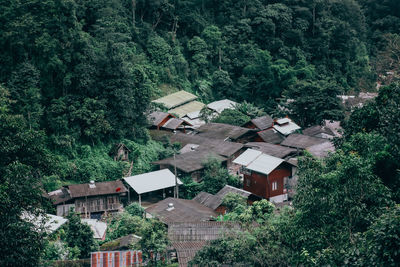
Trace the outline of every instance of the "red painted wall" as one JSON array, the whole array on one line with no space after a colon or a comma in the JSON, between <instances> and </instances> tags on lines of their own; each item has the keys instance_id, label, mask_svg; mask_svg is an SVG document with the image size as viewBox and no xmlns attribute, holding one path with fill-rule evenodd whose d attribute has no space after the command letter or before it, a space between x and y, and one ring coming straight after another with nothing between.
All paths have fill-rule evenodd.
<instances>
[{"instance_id":1,"label":"red painted wall","mask_svg":"<svg viewBox=\"0 0 400 267\"><path fill-rule=\"evenodd\" d=\"M268 176L264 174L259 173L252 171L250 175L244 174L244 182L243 189L253 193L254 194L267 199L271 197L283 194L284 184L284 177L287 177L291 175L291 169L287 167L282 167L282 164L281 168L273 170ZM272 191L272 183L277 181L277 190ZM248 186L248 181L249 179L251 184Z\"/></svg>"}]
</instances>

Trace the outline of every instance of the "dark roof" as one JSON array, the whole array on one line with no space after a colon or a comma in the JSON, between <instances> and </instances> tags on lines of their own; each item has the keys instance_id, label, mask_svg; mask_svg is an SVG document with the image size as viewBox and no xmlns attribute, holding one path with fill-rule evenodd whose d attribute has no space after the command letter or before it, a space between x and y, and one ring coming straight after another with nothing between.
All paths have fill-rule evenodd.
<instances>
[{"instance_id":1,"label":"dark roof","mask_svg":"<svg viewBox=\"0 0 400 267\"><path fill-rule=\"evenodd\" d=\"M56 205L61 204L59 203L67 202L72 199L66 187L63 187L58 190L48 193L48 195L53 204Z\"/></svg>"},{"instance_id":2,"label":"dark roof","mask_svg":"<svg viewBox=\"0 0 400 267\"><path fill-rule=\"evenodd\" d=\"M254 129L250 129L232 125L220 123L209 123L201 126L197 129L199 132L199 136L224 140L228 138L234 140L236 140L245 135L256 131L252 130Z\"/></svg>"},{"instance_id":3,"label":"dark roof","mask_svg":"<svg viewBox=\"0 0 400 267\"><path fill-rule=\"evenodd\" d=\"M165 128L173 130L177 129L182 124L191 126L191 124L181 119L176 118L172 118L166 122L162 127Z\"/></svg>"},{"instance_id":4,"label":"dark roof","mask_svg":"<svg viewBox=\"0 0 400 267\"><path fill-rule=\"evenodd\" d=\"M176 168L186 173L190 173L204 168L204 163L210 158L215 158L220 161L223 162L227 160L226 158L219 155L214 152L209 150L204 149L202 150L197 150L176 155L175 161L173 157L172 157L157 161L151 164L176 166Z\"/></svg>"},{"instance_id":5,"label":"dark roof","mask_svg":"<svg viewBox=\"0 0 400 267\"><path fill-rule=\"evenodd\" d=\"M233 193L238 194L246 198L248 198L252 193L250 192L227 185L225 187L220 190L217 194L213 195L205 192L201 192L194 198L192 199L214 210L218 208L222 203L223 202L223 198L229 193Z\"/></svg>"},{"instance_id":6,"label":"dark roof","mask_svg":"<svg viewBox=\"0 0 400 267\"><path fill-rule=\"evenodd\" d=\"M284 137L274 129L270 129L266 130L257 132L257 134L264 142L274 144L280 144L284 139Z\"/></svg>"},{"instance_id":7,"label":"dark roof","mask_svg":"<svg viewBox=\"0 0 400 267\"><path fill-rule=\"evenodd\" d=\"M171 241L172 245L177 252L178 260L180 266L187 266L189 261L192 260L197 252L210 241L217 239L221 237L230 231L240 230L240 226L238 223L226 222L209 221L207 222L175 223L169 224L168 231L168 237Z\"/></svg>"},{"instance_id":8,"label":"dark roof","mask_svg":"<svg viewBox=\"0 0 400 267\"><path fill-rule=\"evenodd\" d=\"M273 126L273 119L268 115L264 115L266 116L259 117L251 120L251 121L258 129L263 130L264 130Z\"/></svg>"},{"instance_id":9,"label":"dark roof","mask_svg":"<svg viewBox=\"0 0 400 267\"><path fill-rule=\"evenodd\" d=\"M166 131L150 131L151 135L154 140L161 141L165 140L165 136L169 138L172 144L176 142L180 143L182 147L186 146L188 144L195 144L199 145L198 150L202 149L212 151L216 154L226 157L230 157L238 151L243 148L243 144L215 139L208 138L197 135L184 134L177 132L176 134Z\"/></svg>"},{"instance_id":10,"label":"dark roof","mask_svg":"<svg viewBox=\"0 0 400 267\"><path fill-rule=\"evenodd\" d=\"M89 187L89 183L84 184L80 184L70 185L68 187L71 198L76 198L88 196L106 195L111 194L117 194L125 192L127 192L126 188L120 180L115 180L117 181L99 182L95 182L95 188L91 188ZM119 192L117 189L120 188Z\"/></svg>"},{"instance_id":11,"label":"dark roof","mask_svg":"<svg viewBox=\"0 0 400 267\"><path fill-rule=\"evenodd\" d=\"M308 147L326 142L327 142L327 140L322 138L314 137L301 134L290 134L280 145L284 146L296 148L305 149Z\"/></svg>"},{"instance_id":12,"label":"dark roof","mask_svg":"<svg viewBox=\"0 0 400 267\"><path fill-rule=\"evenodd\" d=\"M210 221L212 218L217 216L217 213L213 210L193 200L182 199L172 198L167 198L147 208L145 212L157 217L161 221L167 224L179 222L193 222ZM169 208L169 203L173 203L173 208Z\"/></svg>"},{"instance_id":13,"label":"dark roof","mask_svg":"<svg viewBox=\"0 0 400 267\"><path fill-rule=\"evenodd\" d=\"M109 155L113 155L117 154L117 153L121 148L130 152L129 148L127 148L124 144L120 143L116 143L118 144L114 144L111 148L109 152Z\"/></svg>"},{"instance_id":14,"label":"dark roof","mask_svg":"<svg viewBox=\"0 0 400 267\"><path fill-rule=\"evenodd\" d=\"M303 130L302 133L305 135L311 136L315 136L322 137L323 134L328 135L334 137L335 135L332 130L327 127L318 125L314 126L312 126Z\"/></svg>"},{"instance_id":15,"label":"dark roof","mask_svg":"<svg viewBox=\"0 0 400 267\"><path fill-rule=\"evenodd\" d=\"M292 154L296 153L296 149L286 147L278 145L268 143L260 142L250 142L245 144L245 147L248 147L253 149L258 150L264 153L275 157L282 158L282 159Z\"/></svg>"},{"instance_id":16,"label":"dark roof","mask_svg":"<svg viewBox=\"0 0 400 267\"><path fill-rule=\"evenodd\" d=\"M150 123L154 126L158 126L163 120L169 116L174 117L168 113L159 111L155 111L151 113L150 113L147 118Z\"/></svg>"}]
</instances>

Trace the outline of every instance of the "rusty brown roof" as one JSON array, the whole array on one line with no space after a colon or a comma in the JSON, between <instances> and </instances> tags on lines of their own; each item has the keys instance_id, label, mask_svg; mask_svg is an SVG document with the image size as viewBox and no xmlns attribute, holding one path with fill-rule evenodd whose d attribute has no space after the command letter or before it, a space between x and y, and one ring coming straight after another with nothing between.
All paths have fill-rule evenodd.
<instances>
[{"instance_id":1,"label":"rusty brown roof","mask_svg":"<svg viewBox=\"0 0 400 267\"><path fill-rule=\"evenodd\" d=\"M155 111L151 113L150 113L147 118L151 125L156 126L158 126L163 120L169 116L174 117L168 113L159 111Z\"/></svg>"},{"instance_id":2,"label":"rusty brown roof","mask_svg":"<svg viewBox=\"0 0 400 267\"><path fill-rule=\"evenodd\" d=\"M157 217L161 221L169 225L169 224L179 222L193 222L210 221L212 218L217 217L217 213L213 210L193 200L182 199L172 198L167 198L147 208L145 212ZM173 208L169 208L169 204L173 204Z\"/></svg>"},{"instance_id":3,"label":"rusty brown roof","mask_svg":"<svg viewBox=\"0 0 400 267\"><path fill-rule=\"evenodd\" d=\"M92 188L89 187L89 183L83 184L79 184L69 185L68 187L71 198L76 198L90 196L117 194L127 192L126 188L120 180L115 180L117 181L99 182L95 182L95 186L96 187Z\"/></svg>"}]
</instances>

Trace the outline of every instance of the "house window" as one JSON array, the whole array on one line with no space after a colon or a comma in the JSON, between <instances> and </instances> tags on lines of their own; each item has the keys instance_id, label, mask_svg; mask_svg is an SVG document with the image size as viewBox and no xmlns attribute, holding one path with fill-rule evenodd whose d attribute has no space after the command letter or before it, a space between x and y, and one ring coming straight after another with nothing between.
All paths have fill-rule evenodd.
<instances>
[{"instance_id":1,"label":"house window","mask_svg":"<svg viewBox=\"0 0 400 267\"><path fill-rule=\"evenodd\" d=\"M278 190L277 189L277 182L276 181L272 183L272 191Z\"/></svg>"},{"instance_id":2,"label":"house window","mask_svg":"<svg viewBox=\"0 0 400 267\"><path fill-rule=\"evenodd\" d=\"M246 179L246 186L248 186L248 188L251 184L251 180L250 179Z\"/></svg>"}]
</instances>

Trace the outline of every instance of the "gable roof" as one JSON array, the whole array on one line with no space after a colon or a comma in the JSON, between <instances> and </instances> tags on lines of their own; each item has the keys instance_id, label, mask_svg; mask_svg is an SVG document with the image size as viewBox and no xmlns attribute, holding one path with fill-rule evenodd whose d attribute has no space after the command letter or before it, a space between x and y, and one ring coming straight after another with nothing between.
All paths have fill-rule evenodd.
<instances>
[{"instance_id":1,"label":"gable roof","mask_svg":"<svg viewBox=\"0 0 400 267\"><path fill-rule=\"evenodd\" d=\"M63 187L59 189L48 193L49 198L52 202L54 205L58 205L58 204L70 201L72 198L68 190L68 188L64 187Z\"/></svg>"},{"instance_id":2,"label":"gable roof","mask_svg":"<svg viewBox=\"0 0 400 267\"><path fill-rule=\"evenodd\" d=\"M182 90L177 92L176 92L152 101L152 102L157 103L163 104L165 106L170 109L184 104L194 100L198 97L188 92Z\"/></svg>"},{"instance_id":3,"label":"gable roof","mask_svg":"<svg viewBox=\"0 0 400 267\"><path fill-rule=\"evenodd\" d=\"M167 129L174 130L181 126L182 124L184 125L191 126L191 124L181 119L173 118L172 118L166 122L162 127Z\"/></svg>"},{"instance_id":4,"label":"gable roof","mask_svg":"<svg viewBox=\"0 0 400 267\"><path fill-rule=\"evenodd\" d=\"M251 129L246 128L222 123L210 123L203 125L198 128L199 136L224 140L228 138L235 140L249 133L253 133L253 131L255 135L255 131Z\"/></svg>"},{"instance_id":5,"label":"gable roof","mask_svg":"<svg viewBox=\"0 0 400 267\"><path fill-rule=\"evenodd\" d=\"M227 160L226 158L219 155L212 151L208 150L197 150L193 151L180 154L176 155L175 159L172 157L157 161L153 162L151 164L177 166L176 168L186 173L191 173L198 170L202 170L204 168L204 164L210 157L215 158L220 161L223 162Z\"/></svg>"},{"instance_id":6,"label":"gable roof","mask_svg":"<svg viewBox=\"0 0 400 267\"><path fill-rule=\"evenodd\" d=\"M292 147L294 148L305 149L310 146L327 142L327 140L322 138L314 137L301 134L291 134L280 144L283 146Z\"/></svg>"},{"instance_id":7,"label":"gable roof","mask_svg":"<svg viewBox=\"0 0 400 267\"><path fill-rule=\"evenodd\" d=\"M329 152L334 152L335 150L335 148L332 142L328 141L327 142L316 144L306 148L306 150L314 156L318 158L324 158L328 156Z\"/></svg>"},{"instance_id":8,"label":"gable roof","mask_svg":"<svg viewBox=\"0 0 400 267\"><path fill-rule=\"evenodd\" d=\"M217 194L213 195L206 192L201 192L192 199L214 210L218 208L222 203L223 202L223 198L229 193L234 193L242 196L246 198L247 198L253 193L238 188L232 187L234 186L225 185Z\"/></svg>"},{"instance_id":9,"label":"gable roof","mask_svg":"<svg viewBox=\"0 0 400 267\"><path fill-rule=\"evenodd\" d=\"M268 175L270 173L282 163L285 161L279 158L268 155L256 150L248 149L232 162L246 167L247 169Z\"/></svg>"},{"instance_id":10,"label":"gable roof","mask_svg":"<svg viewBox=\"0 0 400 267\"><path fill-rule=\"evenodd\" d=\"M106 233L107 228L107 224L104 222L100 221L96 219L82 219L82 222L88 224L93 232L93 238L97 239L101 239L104 240Z\"/></svg>"},{"instance_id":11,"label":"gable roof","mask_svg":"<svg viewBox=\"0 0 400 267\"><path fill-rule=\"evenodd\" d=\"M288 156L297 152L296 149L291 148L273 144L261 142L250 142L245 144L245 147L251 148L257 150L258 150L264 153L275 157L282 158L282 159Z\"/></svg>"},{"instance_id":12,"label":"gable roof","mask_svg":"<svg viewBox=\"0 0 400 267\"><path fill-rule=\"evenodd\" d=\"M290 119L288 118L277 119L277 124L274 125L273 128L282 134L286 136L292 133L297 130L301 129L301 127L299 126Z\"/></svg>"},{"instance_id":13,"label":"gable roof","mask_svg":"<svg viewBox=\"0 0 400 267\"><path fill-rule=\"evenodd\" d=\"M194 135L185 134L178 132L174 134L166 131L162 132L157 130L156 135L152 135L152 139L159 141L163 141L163 136L166 136L170 139L171 143L179 142L183 148L189 144L194 145L198 145L197 150L207 150L216 154L226 157L230 157L238 151L243 148L243 144L239 143L224 141L220 139L213 139L205 137L199 136L198 134ZM190 152L189 150L185 152Z\"/></svg>"},{"instance_id":14,"label":"gable roof","mask_svg":"<svg viewBox=\"0 0 400 267\"><path fill-rule=\"evenodd\" d=\"M117 153L121 148L128 151L128 152L132 152L126 147L127 146L122 143L116 143L118 144L114 144L111 148L109 152L109 155L113 155L117 154Z\"/></svg>"},{"instance_id":15,"label":"gable roof","mask_svg":"<svg viewBox=\"0 0 400 267\"><path fill-rule=\"evenodd\" d=\"M164 169L162 170L156 171L137 175L123 178L125 181L136 193L141 194L175 186L175 175L168 169ZM177 177L177 182L181 185L182 183Z\"/></svg>"},{"instance_id":16,"label":"gable roof","mask_svg":"<svg viewBox=\"0 0 400 267\"><path fill-rule=\"evenodd\" d=\"M208 104L207 107L212 110L218 113L222 113L223 110L228 109L234 109L237 103L228 99L222 99L224 100L215 101Z\"/></svg>"},{"instance_id":17,"label":"gable roof","mask_svg":"<svg viewBox=\"0 0 400 267\"><path fill-rule=\"evenodd\" d=\"M318 137L323 138L333 138L335 135L332 130L327 127L318 125L314 126L312 126L303 130L302 133L305 135Z\"/></svg>"},{"instance_id":18,"label":"gable roof","mask_svg":"<svg viewBox=\"0 0 400 267\"><path fill-rule=\"evenodd\" d=\"M88 196L106 195L111 194L119 194L127 191L126 187L123 184L120 180L115 180L117 181L100 182L96 182L94 188L89 188L89 183L83 184L79 184L69 185L68 187L71 198L76 198ZM118 187L120 189L117 191Z\"/></svg>"},{"instance_id":19,"label":"gable roof","mask_svg":"<svg viewBox=\"0 0 400 267\"><path fill-rule=\"evenodd\" d=\"M273 126L273 119L268 115L264 115L266 116L259 117L251 120L251 121L258 129L263 130L264 130Z\"/></svg>"},{"instance_id":20,"label":"gable roof","mask_svg":"<svg viewBox=\"0 0 400 267\"><path fill-rule=\"evenodd\" d=\"M171 114L164 112L159 111L155 111L151 113L147 116L147 118L149 122L152 126L159 126L160 123L165 119L170 116L173 117Z\"/></svg>"},{"instance_id":21,"label":"gable roof","mask_svg":"<svg viewBox=\"0 0 400 267\"><path fill-rule=\"evenodd\" d=\"M196 116L192 114L202 110L201 109L206 105L198 101L192 101L185 104L181 105L169 110L168 112L171 113L176 114L180 117L184 117L185 115L189 114L190 117L195 118Z\"/></svg>"},{"instance_id":22,"label":"gable roof","mask_svg":"<svg viewBox=\"0 0 400 267\"><path fill-rule=\"evenodd\" d=\"M56 231L69 220L64 218L63 217L50 214L40 215L37 216L29 212L25 211L23 211L21 215L21 219L28 222L32 223L36 232L41 232L43 231L49 234L54 232Z\"/></svg>"},{"instance_id":23,"label":"gable roof","mask_svg":"<svg viewBox=\"0 0 400 267\"><path fill-rule=\"evenodd\" d=\"M268 129L266 130L265 130L257 132L257 134L264 142L274 144L280 144L284 139L285 138L274 129Z\"/></svg>"},{"instance_id":24,"label":"gable roof","mask_svg":"<svg viewBox=\"0 0 400 267\"><path fill-rule=\"evenodd\" d=\"M167 198L147 208L145 211L150 214L156 217L161 221L167 224L179 222L195 222L210 221L212 218L217 216L217 213L213 210L193 200L172 198ZM172 203L172 207L170 206Z\"/></svg>"}]
</instances>

